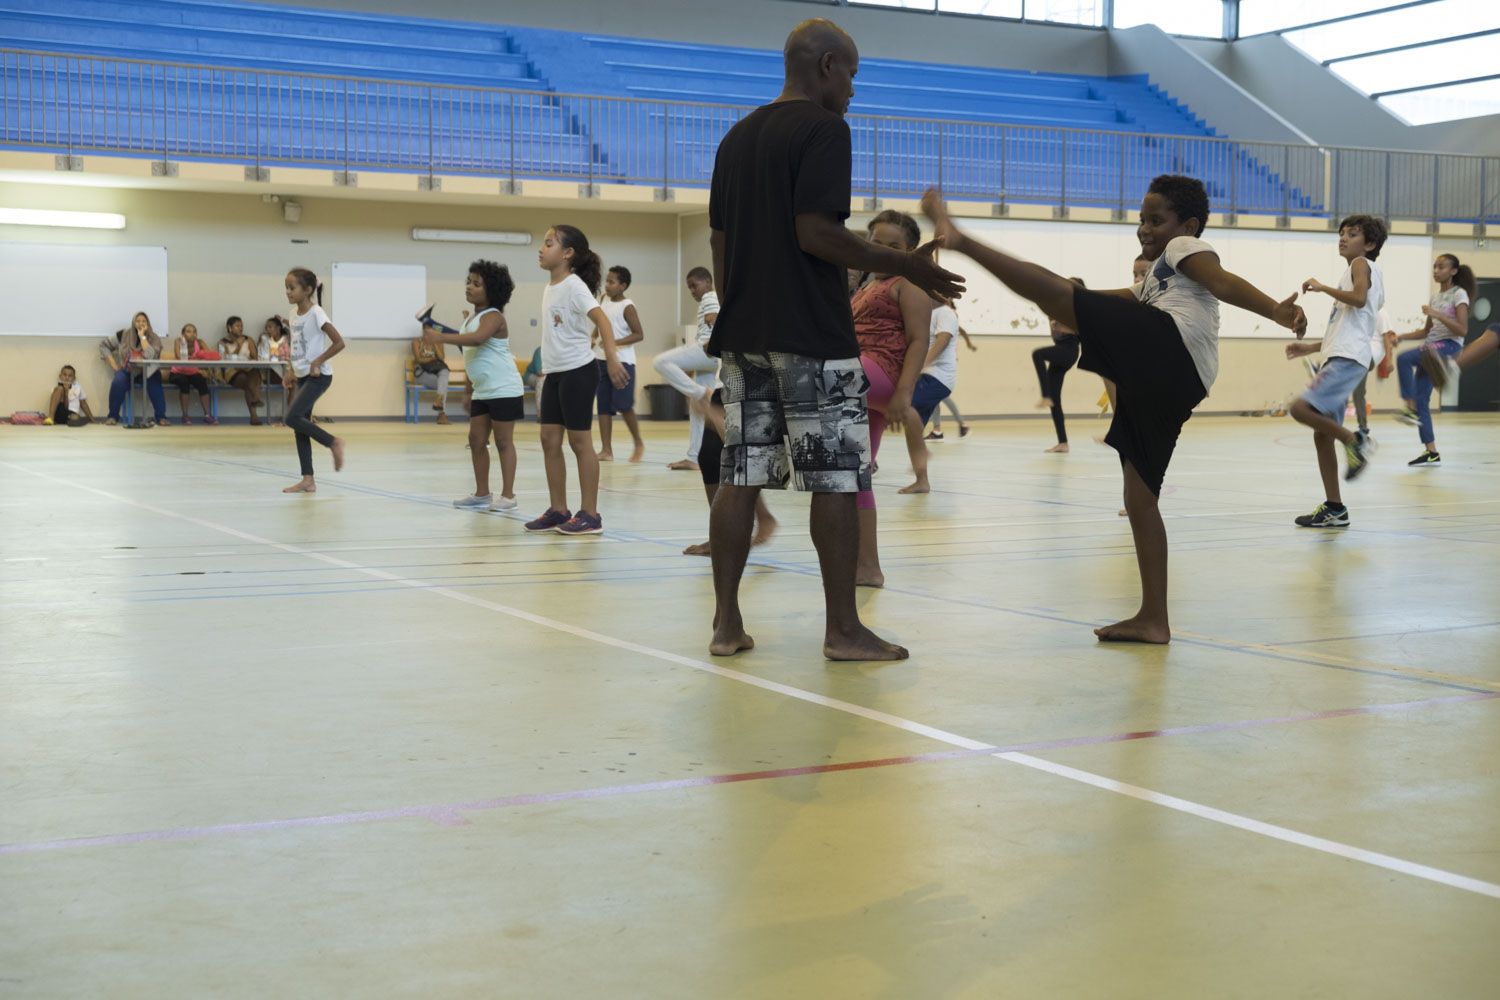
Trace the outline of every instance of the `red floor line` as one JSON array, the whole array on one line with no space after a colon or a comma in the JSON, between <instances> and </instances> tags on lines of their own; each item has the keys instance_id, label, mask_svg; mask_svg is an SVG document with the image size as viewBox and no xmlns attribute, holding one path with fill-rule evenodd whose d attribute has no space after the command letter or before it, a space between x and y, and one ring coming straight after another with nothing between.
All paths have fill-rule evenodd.
<instances>
[{"instance_id":1,"label":"red floor line","mask_svg":"<svg viewBox=\"0 0 1500 1000\"><path fill-rule=\"evenodd\" d=\"M0 844L0 856L26 854L60 850L204 839L209 837L311 827L347 825L404 818L423 818L441 825L467 825L464 813L559 802L568 802L752 781L824 774L1013 753L1026 753L1165 737L1222 732L1356 716L1393 714L1439 705L1500 699L1500 693L1473 693L1404 702L1380 704L1268 718L1191 725L1097 736L1087 736L882 758L550 792L522 794L484 800L403 807L317 816L187 827L85 837Z\"/></svg>"}]
</instances>

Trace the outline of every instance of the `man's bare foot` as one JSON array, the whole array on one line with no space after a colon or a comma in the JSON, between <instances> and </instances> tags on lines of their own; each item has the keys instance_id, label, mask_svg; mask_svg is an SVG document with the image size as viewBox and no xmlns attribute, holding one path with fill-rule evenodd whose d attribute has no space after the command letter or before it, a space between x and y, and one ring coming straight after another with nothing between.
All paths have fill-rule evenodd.
<instances>
[{"instance_id":1,"label":"man's bare foot","mask_svg":"<svg viewBox=\"0 0 1500 1000\"><path fill-rule=\"evenodd\" d=\"M930 493L931 489L929 480L925 477L919 477L916 481L909 485L898 490L898 494L926 494Z\"/></svg>"},{"instance_id":2,"label":"man's bare foot","mask_svg":"<svg viewBox=\"0 0 1500 1000\"><path fill-rule=\"evenodd\" d=\"M597 453L597 460L601 462L613 462L614 457L611 451L604 451L602 450Z\"/></svg>"},{"instance_id":3,"label":"man's bare foot","mask_svg":"<svg viewBox=\"0 0 1500 1000\"><path fill-rule=\"evenodd\" d=\"M851 634L826 634L823 650L826 659L836 661L885 661L902 660L909 657L909 651L903 647L882 640L862 624Z\"/></svg>"},{"instance_id":4,"label":"man's bare foot","mask_svg":"<svg viewBox=\"0 0 1500 1000\"><path fill-rule=\"evenodd\" d=\"M755 644L753 638L741 629L730 632L717 629L709 647L711 655L718 656L732 656L744 651L752 650Z\"/></svg>"},{"instance_id":5,"label":"man's bare foot","mask_svg":"<svg viewBox=\"0 0 1500 1000\"><path fill-rule=\"evenodd\" d=\"M1118 511L1117 516L1122 517L1129 517L1128 509L1122 508Z\"/></svg>"},{"instance_id":6,"label":"man's bare foot","mask_svg":"<svg viewBox=\"0 0 1500 1000\"><path fill-rule=\"evenodd\" d=\"M1045 450L1045 453L1068 453L1070 449L1068 443L1063 442L1057 444L1052 447Z\"/></svg>"},{"instance_id":7,"label":"man's bare foot","mask_svg":"<svg viewBox=\"0 0 1500 1000\"><path fill-rule=\"evenodd\" d=\"M283 494L312 493L316 493L316 486L314 482L310 480L304 480L282 490Z\"/></svg>"},{"instance_id":8,"label":"man's bare foot","mask_svg":"<svg viewBox=\"0 0 1500 1000\"><path fill-rule=\"evenodd\" d=\"M634 446L629 462L632 463L637 463L641 462L645 453L645 447L643 442L637 442Z\"/></svg>"},{"instance_id":9,"label":"man's bare foot","mask_svg":"<svg viewBox=\"0 0 1500 1000\"><path fill-rule=\"evenodd\" d=\"M685 459L667 464L669 469L677 471L699 471L699 465L695 462Z\"/></svg>"},{"instance_id":10,"label":"man's bare foot","mask_svg":"<svg viewBox=\"0 0 1500 1000\"><path fill-rule=\"evenodd\" d=\"M1105 436L1101 435L1096 435L1093 439L1096 444L1106 445L1106 440Z\"/></svg>"},{"instance_id":11,"label":"man's bare foot","mask_svg":"<svg viewBox=\"0 0 1500 1000\"><path fill-rule=\"evenodd\" d=\"M1041 397L1035 405L1034 408L1040 410L1047 410L1052 408L1054 404L1050 398L1046 397Z\"/></svg>"},{"instance_id":12,"label":"man's bare foot","mask_svg":"<svg viewBox=\"0 0 1500 1000\"><path fill-rule=\"evenodd\" d=\"M1167 644L1170 640L1170 629L1167 621L1146 619L1138 616L1093 630L1101 642L1136 642L1154 644Z\"/></svg>"},{"instance_id":13,"label":"man's bare foot","mask_svg":"<svg viewBox=\"0 0 1500 1000\"><path fill-rule=\"evenodd\" d=\"M711 555L711 550L709 541L688 546L684 549L682 554L694 556L702 556L706 557Z\"/></svg>"},{"instance_id":14,"label":"man's bare foot","mask_svg":"<svg viewBox=\"0 0 1500 1000\"><path fill-rule=\"evenodd\" d=\"M779 522L768 514L758 516L751 542L752 547L757 547L768 543L775 534L779 526Z\"/></svg>"},{"instance_id":15,"label":"man's bare foot","mask_svg":"<svg viewBox=\"0 0 1500 1000\"><path fill-rule=\"evenodd\" d=\"M335 472L341 471L345 460L345 442L340 438L335 438L330 447Z\"/></svg>"}]
</instances>

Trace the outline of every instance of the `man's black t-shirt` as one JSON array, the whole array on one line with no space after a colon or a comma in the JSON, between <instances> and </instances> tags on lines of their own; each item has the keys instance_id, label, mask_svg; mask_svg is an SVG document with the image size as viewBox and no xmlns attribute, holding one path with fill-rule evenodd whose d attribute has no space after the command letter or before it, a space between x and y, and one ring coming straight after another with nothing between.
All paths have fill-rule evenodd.
<instances>
[{"instance_id":1,"label":"man's black t-shirt","mask_svg":"<svg viewBox=\"0 0 1500 1000\"><path fill-rule=\"evenodd\" d=\"M858 356L844 268L803 252L796 237L795 216L806 213L831 214L841 221L850 216L852 156L850 131L843 118L808 100L773 103L755 110L728 132L718 149L711 187L710 227L726 235L721 307L707 351L716 357L725 351L749 353L786 352L821 359L844 359Z\"/></svg>"}]
</instances>

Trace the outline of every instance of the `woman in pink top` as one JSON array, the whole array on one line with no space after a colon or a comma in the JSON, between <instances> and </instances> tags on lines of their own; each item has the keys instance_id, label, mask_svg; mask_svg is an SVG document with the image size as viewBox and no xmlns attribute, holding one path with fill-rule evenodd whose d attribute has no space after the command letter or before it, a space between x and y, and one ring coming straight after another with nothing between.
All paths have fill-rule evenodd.
<instances>
[{"instance_id":1,"label":"woman in pink top","mask_svg":"<svg viewBox=\"0 0 1500 1000\"><path fill-rule=\"evenodd\" d=\"M870 385L867 397L872 463L876 462L883 432L888 425L900 428L911 415L911 397L925 360L934 301L902 277L872 275L862 284L851 303L862 365ZM856 582L858 586L881 587L885 583L878 556L874 491L861 491L858 496L860 543ZM909 252L915 250L920 242L920 230L914 218L888 209L875 216L867 226L869 242Z\"/></svg>"}]
</instances>

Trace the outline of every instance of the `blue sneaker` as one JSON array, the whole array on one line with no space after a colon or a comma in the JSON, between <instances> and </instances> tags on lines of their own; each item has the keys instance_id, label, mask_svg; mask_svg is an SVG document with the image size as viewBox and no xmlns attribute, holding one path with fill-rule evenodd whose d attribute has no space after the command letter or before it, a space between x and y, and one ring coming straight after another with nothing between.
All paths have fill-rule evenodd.
<instances>
[{"instance_id":1,"label":"blue sneaker","mask_svg":"<svg viewBox=\"0 0 1500 1000\"><path fill-rule=\"evenodd\" d=\"M601 516L580 511L570 520L555 529L560 534L572 536L603 533L603 529Z\"/></svg>"},{"instance_id":2,"label":"blue sneaker","mask_svg":"<svg viewBox=\"0 0 1500 1000\"><path fill-rule=\"evenodd\" d=\"M560 511L549 509L540 516L524 525L525 529L530 532L543 532L556 530L560 526L570 522L572 515L568 510Z\"/></svg>"},{"instance_id":3,"label":"blue sneaker","mask_svg":"<svg viewBox=\"0 0 1500 1000\"><path fill-rule=\"evenodd\" d=\"M470 495L453 502L454 508L464 509L481 510L488 509L492 501L492 495L487 494L483 496Z\"/></svg>"}]
</instances>

